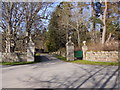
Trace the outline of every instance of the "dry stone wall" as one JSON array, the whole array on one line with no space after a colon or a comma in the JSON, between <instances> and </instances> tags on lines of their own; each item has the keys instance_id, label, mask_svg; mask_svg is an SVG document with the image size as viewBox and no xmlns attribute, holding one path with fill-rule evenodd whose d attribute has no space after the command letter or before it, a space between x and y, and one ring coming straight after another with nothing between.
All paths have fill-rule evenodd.
<instances>
[{"instance_id":1,"label":"dry stone wall","mask_svg":"<svg viewBox=\"0 0 120 90\"><path fill-rule=\"evenodd\" d=\"M55 51L57 52L53 52L49 54L55 55L59 55L63 57L66 57L66 55L65 51L61 52L63 51Z\"/></svg>"},{"instance_id":2,"label":"dry stone wall","mask_svg":"<svg viewBox=\"0 0 120 90\"><path fill-rule=\"evenodd\" d=\"M27 61L27 59L26 55L27 57L26 53L1 53L2 61L0 61L1 62L16 62Z\"/></svg>"},{"instance_id":3,"label":"dry stone wall","mask_svg":"<svg viewBox=\"0 0 120 90\"><path fill-rule=\"evenodd\" d=\"M95 51L97 52L93 51L87 51L86 54L86 60L92 61L105 62L118 62L119 58L118 55L118 51Z\"/></svg>"}]
</instances>

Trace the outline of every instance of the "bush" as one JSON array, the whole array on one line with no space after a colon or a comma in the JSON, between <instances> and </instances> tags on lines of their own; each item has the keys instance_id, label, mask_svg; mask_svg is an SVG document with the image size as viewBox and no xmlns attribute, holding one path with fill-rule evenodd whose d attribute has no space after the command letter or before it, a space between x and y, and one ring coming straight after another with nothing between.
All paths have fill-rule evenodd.
<instances>
[{"instance_id":1,"label":"bush","mask_svg":"<svg viewBox=\"0 0 120 90\"><path fill-rule=\"evenodd\" d=\"M104 46L100 43L90 43L86 46L88 46L88 50L97 51L118 51L119 47L119 42L117 41L113 41L106 43Z\"/></svg>"},{"instance_id":2,"label":"bush","mask_svg":"<svg viewBox=\"0 0 120 90\"><path fill-rule=\"evenodd\" d=\"M40 53L36 53L35 56L40 56Z\"/></svg>"}]
</instances>

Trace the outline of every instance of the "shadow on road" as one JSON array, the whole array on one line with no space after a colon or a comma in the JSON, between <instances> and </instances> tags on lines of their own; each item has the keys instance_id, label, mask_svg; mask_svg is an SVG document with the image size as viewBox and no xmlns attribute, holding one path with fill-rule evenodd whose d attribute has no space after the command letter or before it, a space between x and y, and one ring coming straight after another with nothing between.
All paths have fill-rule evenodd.
<instances>
[{"instance_id":1,"label":"shadow on road","mask_svg":"<svg viewBox=\"0 0 120 90\"><path fill-rule=\"evenodd\" d=\"M112 88L109 90L114 90L114 88L118 88L117 77L117 73L119 69L118 68L112 69L112 66L92 66L92 68L88 68L84 67L78 65L77 68L81 70L81 69L86 73L82 74L83 73L79 74L78 75L78 71L76 70L72 71L72 74L71 75L66 77L67 76L61 77L62 75L62 72L61 75L57 74L57 73L52 75L49 79L45 80L44 81L43 77L49 78L42 74L46 73L44 72L43 71L41 75L37 75L37 74L35 75L40 77L38 78L39 77L35 77L28 75L27 77L31 78L31 81L23 80L25 81L21 80L19 81L26 82L33 87L39 86L39 85L43 88L62 88L60 87L67 88L75 88L73 89L77 90L82 87L91 88L93 89L90 90L95 90L94 88L99 88L101 90L103 88ZM42 57L42 62L45 62L50 61L49 57L43 56ZM112 81L113 84L109 85ZM115 78L117 79L112 79ZM91 86L88 85L90 84Z\"/></svg>"},{"instance_id":2,"label":"shadow on road","mask_svg":"<svg viewBox=\"0 0 120 90\"><path fill-rule=\"evenodd\" d=\"M45 56L40 56L41 58L41 62L45 62L50 61L49 58L48 58Z\"/></svg>"},{"instance_id":3,"label":"shadow on road","mask_svg":"<svg viewBox=\"0 0 120 90\"><path fill-rule=\"evenodd\" d=\"M40 56L36 56L38 57L34 60L36 61L40 61L42 63L47 62L54 61L58 60L56 61L61 61L54 57L49 56L51 55L45 54L41 54Z\"/></svg>"}]
</instances>

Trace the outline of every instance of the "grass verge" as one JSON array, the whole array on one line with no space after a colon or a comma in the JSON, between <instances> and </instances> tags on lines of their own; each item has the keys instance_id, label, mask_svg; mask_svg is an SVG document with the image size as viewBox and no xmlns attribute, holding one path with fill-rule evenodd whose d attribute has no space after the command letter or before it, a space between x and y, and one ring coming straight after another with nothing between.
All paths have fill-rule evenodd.
<instances>
[{"instance_id":1,"label":"grass verge","mask_svg":"<svg viewBox=\"0 0 120 90\"><path fill-rule=\"evenodd\" d=\"M61 60L68 62L65 57L60 56L56 55L55 57Z\"/></svg>"},{"instance_id":2,"label":"grass verge","mask_svg":"<svg viewBox=\"0 0 120 90\"><path fill-rule=\"evenodd\" d=\"M81 64L96 65L120 65L120 63L118 62L99 62L93 61L81 60L69 61L67 61L65 57L59 56L57 56L55 57L61 60L74 63Z\"/></svg>"},{"instance_id":3,"label":"grass verge","mask_svg":"<svg viewBox=\"0 0 120 90\"><path fill-rule=\"evenodd\" d=\"M1 62L0 64L3 65L20 65L29 64L33 64L37 62Z\"/></svg>"},{"instance_id":4,"label":"grass verge","mask_svg":"<svg viewBox=\"0 0 120 90\"><path fill-rule=\"evenodd\" d=\"M71 62L80 64L84 64L95 65L120 65L120 63L116 62L99 62L93 61L81 60L74 60L76 61L71 61Z\"/></svg>"}]
</instances>

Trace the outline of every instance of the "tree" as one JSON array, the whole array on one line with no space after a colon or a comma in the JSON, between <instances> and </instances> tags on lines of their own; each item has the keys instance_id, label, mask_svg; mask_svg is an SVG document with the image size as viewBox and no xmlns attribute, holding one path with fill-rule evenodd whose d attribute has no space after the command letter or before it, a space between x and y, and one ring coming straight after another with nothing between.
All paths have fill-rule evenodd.
<instances>
[{"instance_id":1,"label":"tree","mask_svg":"<svg viewBox=\"0 0 120 90\"><path fill-rule=\"evenodd\" d=\"M95 42L95 28L96 24L94 18L96 18L95 6L93 0L92 0L91 4L92 10L92 15L93 19L92 24L92 32L93 36L92 34L93 42Z\"/></svg>"},{"instance_id":2,"label":"tree","mask_svg":"<svg viewBox=\"0 0 120 90\"><path fill-rule=\"evenodd\" d=\"M83 28L85 32L83 33L86 33L88 24L86 20L85 21L85 16L83 14L83 10L86 5L85 4L80 2L81 3L75 3L70 6L72 7L67 7L71 10L70 14L71 13L70 15L69 13L70 17L66 17L65 21L66 19L66 21L69 20L68 22L64 22L64 20L62 23L63 25L68 27L74 30L74 31L71 31L74 32L75 31L77 34L77 39L78 45L76 45L80 48L81 39L80 41L81 37L82 38L83 31L82 33ZM66 14L66 11L62 11L65 12Z\"/></svg>"},{"instance_id":3,"label":"tree","mask_svg":"<svg viewBox=\"0 0 120 90\"><path fill-rule=\"evenodd\" d=\"M108 9L107 4L107 0L105 0L105 8L104 13L103 22L104 26L103 26L102 39L102 44L106 43L105 42L105 40L106 36L105 38L106 34L106 21L107 9Z\"/></svg>"},{"instance_id":4,"label":"tree","mask_svg":"<svg viewBox=\"0 0 120 90\"><path fill-rule=\"evenodd\" d=\"M24 2L24 8L23 6L24 10L25 19L26 29L26 37L27 39L26 44L29 40L29 38L31 31L31 30L38 20L39 22L43 19L47 19L47 16L45 16L45 12L49 5L50 4L52 3L46 3L42 2L44 3L41 2L37 3L39 2L30 3L26 2L25 4ZM40 13L40 10L43 10L41 11L42 13L43 14L38 14ZM39 27L38 25L37 27Z\"/></svg>"},{"instance_id":5,"label":"tree","mask_svg":"<svg viewBox=\"0 0 120 90\"><path fill-rule=\"evenodd\" d=\"M5 40L6 44L6 52L14 52L16 44L16 42L15 42L17 38L17 32L19 27L20 29L20 25L22 21L23 16L22 18L22 12L21 14L22 10L20 10L21 6L21 2L20 4L11 2L3 2L2 5L2 14L3 18L2 16L1 26L4 32L5 31L6 32L6 36L4 40Z\"/></svg>"},{"instance_id":6,"label":"tree","mask_svg":"<svg viewBox=\"0 0 120 90\"><path fill-rule=\"evenodd\" d=\"M103 25L102 39L102 43L103 45L108 42L109 42L111 37L112 37L112 35L116 33L116 29L118 29L118 17L117 19L118 15L118 10L117 4L118 6L118 2L109 2L106 0L105 0L104 5L105 3L105 7L102 9L100 10L104 10L103 13L103 18L102 16L102 12L101 15L102 18L100 19L103 21L104 27ZM102 2L101 0L101 4L104 4ZM116 9L115 7L116 7L117 7Z\"/></svg>"},{"instance_id":7,"label":"tree","mask_svg":"<svg viewBox=\"0 0 120 90\"><path fill-rule=\"evenodd\" d=\"M61 26L61 22L60 22L62 18L63 20L63 15L62 13L61 15L62 11L60 6L61 4L57 6L56 9L52 14L48 28L49 32L48 30L48 40L46 41L46 45L48 49L48 51L52 51L50 52L56 51L61 48L64 47L65 47L66 39L66 33L65 29Z\"/></svg>"},{"instance_id":8,"label":"tree","mask_svg":"<svg viewBox=\"0 0 120 90\"><path fill-rule=\"evenodd\" d=\"M1 26L5 35L6 32L5 39L3 38L5 40L6 46L5 44L6 48L6 52L14 52L16 47L16 42L19 42L17 41L21 39L24 43L24 40L28 41L25 43L26 45L29 40L29 37L32 29L36 30L34 29L39 28L40 28L40 24L37 23L40 22L42 22L42 19L47 19L47 15L46 17L45 12L47 9L51 4L52 3L45 2L47 3L42 2L38 3L31 3L27 2L25 3L21 2L23 3L17 2L19 3L9 2L3 2L2 5L2 17L3 15L2 19L0 28ZM38 24L36 27L37 28L35 28L34 27L35 23L36 24ZM26 36L24 36L24 32L26 31ZM21 47L24 48L24 47L25 46ZM39 13L42 12L41 14Z\"/></svg>"},{"instance_id":9,"label":"tree","mask_svg":"<svg viewBox=\"0 0 120 90\"><path fill-rule=\"evenodd\" d=\"M68 36L71 35L73 36L73 40L75 43L76 39L77 39L77 45L80 49L80 44L83 37L85 40L86 36L85 36L88 31L87 28L88 23L87 22L85 19L85 16L83 14L83 10L85 5L82 3L75 3L61 2L60 5L58 5L56 9L52 15L51 17L52 17L50 21L49 28L49 40L47 41L48 43L49 48L52 47L51 49L55 49L54 51L58 50L60 48L65 47L66 41L68 40ZM77 33L76 35L74 34ZM77 38L76 37L77 34Z\"/></svg>"},{"instance_id":10,"label":"tree","mask_svg":"<svg viewBox=\"0 0 120 90\"><path fill-rule=\"evenodd\" d=\"M117 31L119 28L118 15L119 15L118 10L118 4L119 6L118 2L108 2L108 3L107 18L106 16L107 20L106 18L106 29L107 27L106 38L107 36L105 43L111 42L109 41L113 39L115 38L117 40L118 40L118 36L119 32ZM115 9L115 7L116 7L116 8Z\"/></svg>"}]
</instances>

